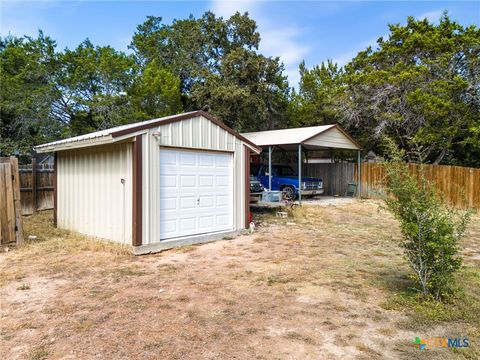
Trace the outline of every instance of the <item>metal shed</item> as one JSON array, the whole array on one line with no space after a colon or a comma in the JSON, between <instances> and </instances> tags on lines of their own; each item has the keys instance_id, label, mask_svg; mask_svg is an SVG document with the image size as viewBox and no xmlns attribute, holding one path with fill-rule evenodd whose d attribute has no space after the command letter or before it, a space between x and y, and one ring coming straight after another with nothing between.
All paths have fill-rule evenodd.
<instances>
[{"instance_id":1,"label":"metal shed","mask_svg":"<svg viewBox=\"0 0 480 360\"><path fill-rule=\"evenodd\" d=\"M125 244L131 244L136 254L152 252L176 246L211 240L247 228L249 220L249 161L251 153L260 153L261 149L249 140L234 131L212 116L202 110L117 127L37 146L36 152L55 152L55 180L54 211L55 223L58 227Z\"/></svg>"},{"instance_id":2,"label":"metal shed","mask_svg":"<svg viewBox=\"0 0 480 360\"><path fill-rule=\"evenodd\" d=\"M326 125L310 127L285 129L255 132L246 133L242 133L243 136L263 149L268 149L269 179L269 188L271 191L272 157L272 151L277 148L287 151L293 151L298 153L298 183L299 203L301 203L302 197L302 189L301 185L302 171L302 155L307 152L312 150L329 149L353 150L357 151L358 170L357 175L360 180L360 153L361 147L342 127L337 124ZM356 194L360 194L360 188L359 188ZM360 186L360 181L357 181L358 186Z\"/></svg>"}]
</instances>

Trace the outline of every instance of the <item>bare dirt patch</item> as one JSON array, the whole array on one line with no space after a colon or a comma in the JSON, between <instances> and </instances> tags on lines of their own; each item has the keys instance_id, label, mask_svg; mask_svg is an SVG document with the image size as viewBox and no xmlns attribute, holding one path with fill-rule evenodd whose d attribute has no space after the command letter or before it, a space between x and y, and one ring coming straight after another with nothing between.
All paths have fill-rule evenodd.
<instances>
[{"instance_id":1,"label":"bare dirt patch","mask_svg":"<svg viewBox=\"0 0 480 360\"><path fill-rule=\"evenodd\" d=\"M49 212L25 219L27 232L34 233L42 239L0 256L0 359L79 359L104 358L127 359L135 358L208 359L238 358L242 359L299 358L305 359L392 358L411 358L416 355L411 343L416 336L439 336L455 330L460 334L472 326L452 321L425 327L401 326L409 321L409 314L399 310L386 309L384 305L397 288L408 281L408 269L396 244L399 234L398 225L387 213L379 212L377 202L357 201L349 204L323 207L306 206L296 210L293 218L280 219L265 214L260 217L263 222L254 234L202 245L176 249L153 255L135 257L119 246L89 239L50 227ZM466 263L477 267L480 228L474 224L466 241ZM429 352L438 357L463 356L449 352Z\"/></svg>"}]
</instances>

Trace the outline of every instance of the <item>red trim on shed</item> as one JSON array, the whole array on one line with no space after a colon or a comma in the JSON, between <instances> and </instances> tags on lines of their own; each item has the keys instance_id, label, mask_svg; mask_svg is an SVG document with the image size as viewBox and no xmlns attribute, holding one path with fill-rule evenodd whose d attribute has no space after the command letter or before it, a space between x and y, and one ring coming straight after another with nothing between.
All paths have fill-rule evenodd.
<instances>
[{"instance_id":1,"label":"red trim on shed","mask_svg":"<svg viewBox=\"0 0 480 360\"><path fill-rule=\"evenodd\" d=\"M58 184L57 179L58 173L57 169L58 165L58 155L56 151L54 154L54 163L53 184L54 189L53 194L53 198L54 206L53 219L54 227L57 227L57 202L58 204L57 198L58 194L57 185ZM35 192L33 194L35 197ZM35 168L33 171L35 172Z\"/></svg>"},{"instance_id":2,"label":"red trim on shed","mask_svg":"<svg viewBox=\"0 0 480 360\"><path fill-rule=\"evenodd\" d=\"M132 145L133 147L132 155L133 169L132 169L133 184L132 195L133 193L132 220L132 246L138 246L142 245L142 135L137 135Z\"/></svg>"},{"instance_id":3,"label":"red trim on shed","mask_svg":"<svg viewBox=\"0 0 480 360\"><path fill-rule=\"evenodd\" d=\"M244 145L245 161L245 197L244 202L245 200L245 228L249 228L250 220L250 151L248 147Z\"/></svg>"}]
</instances>

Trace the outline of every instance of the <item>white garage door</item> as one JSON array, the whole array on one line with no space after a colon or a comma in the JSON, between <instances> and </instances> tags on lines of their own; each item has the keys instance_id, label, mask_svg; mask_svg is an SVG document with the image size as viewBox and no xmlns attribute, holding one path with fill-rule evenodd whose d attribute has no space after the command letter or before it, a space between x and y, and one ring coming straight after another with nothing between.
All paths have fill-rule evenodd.
<instances>
[{"instance_id":1,"label":"white garage door","mask_svg":"<svg viewBox=\"0 0 480 360\"><path fill-rule=\"evenodd\" d=\"M169 150L161 148L160 153L160 240L185 236L233 229L233 154L198 151Z\"/></svg>"}]
</instances>

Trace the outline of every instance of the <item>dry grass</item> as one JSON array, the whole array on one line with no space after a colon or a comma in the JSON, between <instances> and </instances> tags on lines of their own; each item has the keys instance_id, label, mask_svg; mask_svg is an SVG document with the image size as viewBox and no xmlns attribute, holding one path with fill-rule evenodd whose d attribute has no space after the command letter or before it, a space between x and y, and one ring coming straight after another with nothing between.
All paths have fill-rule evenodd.
<instances>
[{"instance_id":1,"label":"dry grass","mask_svg":"<svg viewBox=\"0 0 480 360\"><path fill-rule=\"evenodd\" d=\"M127 248L52 228L49 212L25 218L26 235L36 235L40 239L8 253L0 254L0 358L19 359L73 358L88 359L97 357L112 358L174 359L223 358L364 358L474 358L479 356L478 347L453 351L418 352L411 344L415 337L467 335L473 344L480 342L480 326L473 311L479 310L480 288L480 221L476 218L463 245L466 266L459 278L462 289L453 303L434 308L429 304L418 304L407 291L411 286L406 265L397 244L400 235L397 224L387 213L379 212L377 202L364 201L340 206L317 207L312 206L295 209L286 220L267 213L257 216L263 221L255 234L198 246L190 246L154 255L133 257Z\"/></svg>"},{"instance_id":2,"label":"dry grass","mask_svg":"<svg viewBox=\"0 0 480 360\"><path fill-rule=\"evenodd\" d=\"M30 235L38 236L36 240L27 241L26 246L21 247L20 252L33 252L38 251L38 253L51 252L66 252L70 253L75 252L89 251L96 252L106 252L117 255L130 255L131 251L129 247L125 246L109 241L102 240L89 237L53 227L52 211L44 211L31 216L25 217L24 226L25 237L27 240Z\"/></svg>"}]
</instances>

